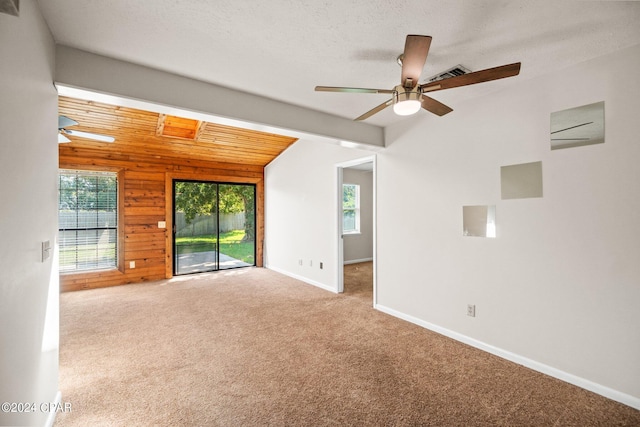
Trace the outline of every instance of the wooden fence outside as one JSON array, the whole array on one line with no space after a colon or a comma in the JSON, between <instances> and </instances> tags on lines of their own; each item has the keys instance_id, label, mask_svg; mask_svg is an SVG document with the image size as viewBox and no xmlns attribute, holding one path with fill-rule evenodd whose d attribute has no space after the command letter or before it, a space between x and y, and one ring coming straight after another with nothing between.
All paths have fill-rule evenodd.
<instances>
[{"instance_id":1,"label":"wooden fence outside","mask_svg":"<svg viewBox=\"0 0 640 427\"><path fill-rule=\"evenodd\" d=\"M197 215L190 224L187 224L184 213L178 211L175 217L176 233L177 237L198 236L215 234L217 230L215 226L215 216L211 215ZM219 228L221 234L233 230L243 230L245 227L245 213L227 214L219 214Z\"/></svg>"}]
</instances>

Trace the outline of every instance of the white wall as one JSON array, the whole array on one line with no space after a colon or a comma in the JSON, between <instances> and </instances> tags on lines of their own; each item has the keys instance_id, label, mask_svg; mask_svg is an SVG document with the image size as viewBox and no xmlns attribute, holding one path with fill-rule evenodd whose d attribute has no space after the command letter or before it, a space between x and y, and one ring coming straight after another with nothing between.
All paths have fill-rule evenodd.
<instances>
[{"instance_id":1,"label":"white wall","mask_svg":"<svg viewBox=\"0 0 640 427\"><path fill-rule=\"evenodd\" d=\"M54 247L57 231L57 95L53 86L54 42L34 0L21 0L19 18L0 13L0 128L0 198L3 206L0 223L0 356L0 402L29 402L37 404L36 412L19 414L0 412L0 425L45 425L50 413L41 410L40 404L55 401L58 388L58 275L54 252L48 260L41 262L41 241L49 240Z\"/></svg>"},{"instance_id":2,"label":"white wall","mask_svg":"<svg viewBox=\"0 0 640 427\"><path fill-rule=\"evenodd\" d=\"M370 156L372 152L363 150L346 148L331 144L306 140L299 140L265 168L265 266L332 291L337 292L337 250L338 222L337 163ZM319 268L319 262L323 262L323 269ZM299 265L299 259L303 259L303 265Z\"/></svg>"},{"instance_id":3,"label":"white wall","mask_svg":"<svg viewBox=\"0 0 640 427\"><path fill-rule=\"evenodd\" d=\"M454 112L441 118L425 117L387 129L387 149L378 155L378 302L381 309L389 309L413 321L424 322L572 375L577 382L630 404L640 408L640 333L638 327L638 302L640 298L640 123L640 79L638 73L623 73L619 70L637 70L640 66L640 45L542 78L519 82L516 88L452 107ZM606 143L551 152L549 145L550 112L605 100ZM544 198L500 201L500 166L535 161L543 161ZM497 239L462 237L462 205L496 205ZM397 206L408 206L405 226L393 228ZM477 317L466 317L466 305L476 303Z\"/></svg>"},{"instance_id":4,"label":"white wall","mask_svg":"<svg viewBox=\"0 0 640 427\"><path fill-rule=\"evenodd\" d=\"M363 171L355 169L345 168L343 171L343 183L348 184L356 184L360 186L360 233L344 235L343 242L343 255L344 263L356 262L360 261L373 259L373 172Z\"/></svg>"},{"instance_id":5,"label":"white wall","mask_svg":"<svg viewBox=\"0 0 640 427\"><path fill-rule=\"evenodd\" d=\"M640 157L640 77L632 71L640 68L640 45L545 77L515 82L510 89L452 106L455 110L444 118L422 113L387 129L387 148L377 154L377 308L556 376L640 409L640 337L637 312L640 299L640 168L638 164ZM335 259L333 165L349 156L332 146L296 144L267 168L266 252L268 264L333 288L335 281L333 264L324 272L296 265L299 258L329 261ZM552 151L549 146L550 112L605 100L606 144ZM500 166L543 161L544 198L500 201ZM462 205L497 205L497 239L462 236ZM476 318L466 316L466 304L476 304ZM398 225L397 207L405 207L404 220Z\"/></svg>"}]
</instances>

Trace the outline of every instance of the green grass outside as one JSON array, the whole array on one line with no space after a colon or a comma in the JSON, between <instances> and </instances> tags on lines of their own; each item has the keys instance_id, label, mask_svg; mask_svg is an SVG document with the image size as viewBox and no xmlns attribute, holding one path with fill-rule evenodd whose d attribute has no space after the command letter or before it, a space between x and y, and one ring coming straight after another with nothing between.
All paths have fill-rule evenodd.
<instances>
[{"instance_id":1,"label":"green grass outside","mask_svg":"<svg viewBox=\"0 0 640 427\"><path fill-rule=\"evenodd\" d=\"M245 235L245 230L235 230L220 234L220 253L243 261L250 264L254 264L254 245L250 242L241 242ZM176 245L202 245L190 248L187 247L181 248L180 253L185 253L202 252L215 250L215 246L216 240L215 236L190 236L188 237L180 237L176 238Z\"/></svg>"}]
</instances>

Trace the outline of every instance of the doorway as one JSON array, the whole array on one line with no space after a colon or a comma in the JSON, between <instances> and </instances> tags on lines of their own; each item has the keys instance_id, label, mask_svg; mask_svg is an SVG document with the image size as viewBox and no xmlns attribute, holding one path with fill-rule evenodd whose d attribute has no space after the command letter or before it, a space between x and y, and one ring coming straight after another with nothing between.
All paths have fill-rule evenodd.
<instances>
[{"instance_id":1,"label":"doorway","mask_svg":"<svg viewBox=\"0 0 640 427\"><path fill-rule=\"evenodd\" d=\"M365 276L369 277L368 294L372 295L373 305L376 303L376 161L375 155L351 161L337 164L338 234L338 257L337 264L338 268L337 287L338 292L350 292L349 284L354 278L358 279L357 289L352 289L359 293L363 291L361 282Z\"/></svg>"},{"instance_id":2,"label":"doorway","mask_svg":"<svg viewBox=\"0 0 640 427\"><path fill-rule=\"evenodd\" d=\"M173 179L173 275L180 275L243 267L255 266L256 259L255 216L255 185Z\"/></svg>"}]
</instances>

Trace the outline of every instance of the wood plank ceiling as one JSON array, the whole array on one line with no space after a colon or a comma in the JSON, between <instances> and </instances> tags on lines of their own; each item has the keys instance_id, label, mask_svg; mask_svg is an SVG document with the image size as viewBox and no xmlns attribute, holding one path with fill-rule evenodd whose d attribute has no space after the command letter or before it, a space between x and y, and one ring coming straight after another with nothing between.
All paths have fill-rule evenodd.
<instances>
[{"instance_id":1,"label":"wood plank ceiling","mask_svg":"<svg viewBox=\"0 0 640 427\"><path fill-rule=\"evenodd\" d=\"M265 166L297 140L296 138L194 120L130 108L60 96L59 101L59 114L75 120L78 124L68 129L108 135L115 137L115 143L103 143L75 136L66 135L72 142L68 145L82 149L97 149L115 154L141 154L158 158L179 158L259 166Z\"/></svg>"}]
</instances>

